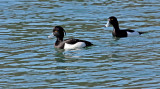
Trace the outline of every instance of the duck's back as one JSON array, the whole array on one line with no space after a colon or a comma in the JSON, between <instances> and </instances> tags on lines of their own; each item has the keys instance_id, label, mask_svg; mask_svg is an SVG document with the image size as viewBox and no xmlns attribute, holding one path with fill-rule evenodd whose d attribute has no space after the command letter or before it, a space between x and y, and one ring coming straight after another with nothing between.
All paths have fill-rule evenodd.
<instances>
[{"instance_id":1,"label":"duck's back","mask_svg":"<svg viewBox=\"0 0 160 89\"><path fill-rule=\"evenodd\" d=\"M64 47L64 49L72 49L81 48L93 45L93 44L89 42L84 40L74 39L68 39L63 42L65 42Z\"/></svg>"}]
</instances>

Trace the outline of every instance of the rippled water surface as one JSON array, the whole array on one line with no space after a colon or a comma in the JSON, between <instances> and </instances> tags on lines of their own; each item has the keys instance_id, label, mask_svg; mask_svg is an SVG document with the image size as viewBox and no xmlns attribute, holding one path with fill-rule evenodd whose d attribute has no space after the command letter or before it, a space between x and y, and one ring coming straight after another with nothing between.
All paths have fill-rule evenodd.
<instances>
[{"instance_id":1,"label":"rippled water surface","mask_svg":"<svg viewBox=\"0 0 160 89\"><path fill-rule=\"evenodd\" d=\"M119 0L121 1L113 0L64 0L0 0L0 76L0 89L16 89L20 88L29 89L37 89L52 88L57 89L61 88L65 89L82 89L80 88L89 89L129 89L129 88L136 89L156 89L160 87L160 18L160 4L159 0ZM47 36L51 33L54 26L59 25L66 29L67 34L64 38L77 38L90 41L94 44L94 46L87 48L76 50L72 50L64 51L66 50L55 49L53 45L56 39L48 39ZM143 31L147 33L138 37L132 37L117 39L113 38L111 33L113 28L111 27L107 28L103 27L106 23L109 16L115 16L118 18L121 28L129 28L138 31Z\"/></svg>"}]
</instances>

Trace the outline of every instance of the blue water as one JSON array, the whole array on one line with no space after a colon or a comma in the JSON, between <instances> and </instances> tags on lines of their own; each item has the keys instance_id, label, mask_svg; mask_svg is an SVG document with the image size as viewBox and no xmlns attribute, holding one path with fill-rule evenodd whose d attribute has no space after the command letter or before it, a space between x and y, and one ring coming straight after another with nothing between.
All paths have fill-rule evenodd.
<instances>
[{"instance_id":1,"label":"blue water","mask_svg":"<svg viewBox=\"0 0 160 89\"><path fill-rule=\"evenodd\" d=\"M103 0L73 0L32 0L1 0L0 3L0 58L0 88L5 89L31 89L35 88L42 89L60 89L58 88L67 89L130 89L128 88L137 89L158 89L160 84L160 63L159 59L160 55L160 28L159 24L160 12L160 5L158 0L123 0L119 1L115 0L111 0L107 1ZM95 46L76 50L67 50L55 49L53 45L56 39L48 39L47 36L51 34L54 26L58 25L63 26L67 33L64 39L71 38L76 38L91 41ZM111 34L113 27L105 28L105 25L109 16L115 16L119 19L120 28L129 28L138 31L149 32L137 37L130 37L118 39L113 38Z\"/></svg>"}]
</instances>

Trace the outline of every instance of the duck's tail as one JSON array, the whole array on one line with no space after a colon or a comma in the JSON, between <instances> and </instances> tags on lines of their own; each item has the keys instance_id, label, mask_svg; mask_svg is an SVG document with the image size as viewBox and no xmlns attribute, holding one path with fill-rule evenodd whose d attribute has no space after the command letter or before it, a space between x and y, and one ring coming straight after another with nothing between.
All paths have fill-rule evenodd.
<instances>
[{"instance_id":1,"label":"duck's tail","mask_svg":"<svg viewBox=\"0 0 160 89\"><path fill-rule=\"evenodd\" d=\"M148 33L146 32L139 32L140 36L142 34Z\"/></svg>"}]
</instances>

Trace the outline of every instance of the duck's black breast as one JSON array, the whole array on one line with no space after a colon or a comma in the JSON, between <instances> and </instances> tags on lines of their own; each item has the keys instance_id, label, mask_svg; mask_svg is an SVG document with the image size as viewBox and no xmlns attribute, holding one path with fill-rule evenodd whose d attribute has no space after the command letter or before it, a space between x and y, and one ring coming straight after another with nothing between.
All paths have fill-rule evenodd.
<instances>
[{"instance_id":1,"label":"duck's black breast","mask_svg":"<svg viewBox=\"0 0 160 89\"><path fill-rule=\"evenodd\" d=\"M118 30L120 31L113 31L112 34L114 37L127 37L127 32L122 30Z\"/></svg>"},{"instance_id":2,"label":"duck's black breast","mask_svg":"<svg viewBox=\"0 0 160 89\"><path fill-rule=\"evenodd\" d=\"M57 46L56 44L54 45L56 49L57 48L63 49L65 44L65 42L60 42Z\"/></svg>"}]
</instances>

